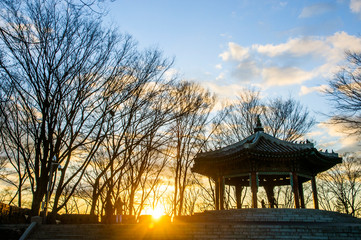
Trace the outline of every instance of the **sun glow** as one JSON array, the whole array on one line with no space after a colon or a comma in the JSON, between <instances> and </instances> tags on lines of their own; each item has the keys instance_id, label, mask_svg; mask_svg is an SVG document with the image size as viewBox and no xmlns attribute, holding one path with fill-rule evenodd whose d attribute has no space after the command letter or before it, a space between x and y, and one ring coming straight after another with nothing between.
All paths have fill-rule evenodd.
<instances>
[{"instance_id":1,"label":"sun glow","mask_svg":"<svg viewBox=\"0 0 361 240\"><path fill-rule=\"evenodd\" d=\"M162 206L156 206L152 211L151 209L151 214L154 219L158 219L162 216L164 215L164 210Z\"/></svg>"}]
</instances>

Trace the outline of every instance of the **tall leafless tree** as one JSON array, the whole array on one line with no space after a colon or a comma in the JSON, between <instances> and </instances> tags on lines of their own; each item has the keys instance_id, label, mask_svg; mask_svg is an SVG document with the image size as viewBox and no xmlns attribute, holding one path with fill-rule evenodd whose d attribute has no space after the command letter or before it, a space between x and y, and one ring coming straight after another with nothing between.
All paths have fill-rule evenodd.
<instances>
[{"instance_id":1,"label":"tall leafless tree","mask_svg":"<svg viewBox=\"0 0 361 240\"><path fill-rule=\"evenodd\" d=\"M320 199L320 204L324 209L329 210L334 210L354 216L361 216L361 161L359 157L355 154L347 153L343 158L343 163L337 165L331 169L326 172L322 173L319 177L320 181L319 186L321 198Z\"/></svg>"},{"instance_id":2,"label":"tall leafless tree","mask_svg":"<svg viewBox=\"0 0 361 240\"><path fill-rule=\"evenodd\" d=\"M271 135L280 139L288 141L294 141L299 139L305 135L312 127L315 123L315 119L311 116L307 108L303 106L298 102L290 97L285 100L279 97L274 99L270 99L266 105L263 109L263 113L262 115L264 120L265 130L267 132Z\"/></svg>"},{"instance_id":3,"label":"tall leafless tree","mask_svg":"<svg viewBox=\"0 0 361 240\"><path fill-rule=\"evenodd\" d=\"M22 113L17 110L17 105L9 109L7 118L12 120L14 132L9 133L5 126L0 128L0 136L2 145L0 149L3 154L0 161L1 168L0 173L1 173L0 178L2 181L12 186L16 191L14 195L9 202L9 204L12 204L14 199L17 197L17 206L20 207L22 206L22 198L23 186L27 178L26 168L24 163L29 159L29 155L26 150L23 149L19 143L20 141L24 141L24 137L25 133L22 127L23 122L17 121Z\"/></svg>"},{"instance_id":4,"label":"tall leafless tree","mask_svg":"<svg viewBox=\"0 0 361 240\"><path fill-rule=\"evenodd\" d=\"M189 110L187 113L176 119L176 120L169 131L174 139L171 143L174 150L174 165L171 167L174 174L174 186L173 209L173 215L175 216L183 214L184 207L185 189L189 183L190 169L194 156L204 148L207 138L207 124L210 120L209 115L214 105L214 98L211 94L195 84L187 82L182 82L179 86L178 91L183 100L179 105L176 111L183 112Z\"/></svg>"},{"instance_id":5,"label":"tall leafless tree","mask_svg":"<svg viewBox=\"0 0 361 240\"><path fill-rule=\"evenodd\" d=\"M47 185L50 181L52 161L63 166L57 181L53 211L58 211L67 202L79 183L92 157L97 151L109 131L109 123L115 110L142 86L167 69L170 63L162 59L159 51L149 50L143 54L138 51L134 42L130 36L118 34L115 30L102 27L101 17L94 12L89 13L89 8L67 1L45 0L28 0L26 1L1 1L1 15L0 40L1 50L0 54L1 100L0 113L3 126L2 134L10 138L11 142L24 152L22 158L33 195L32 210L34 215L39 213L40 205L47 191ZM73 186L65 200L59 206L59 199L65 188L70 184ZM19 140L16 133L18 126L24 135ZM11 114L15 109L20 113L13 118ZM16 125L16 121L21 122L20 126Z\"/></svg>"},{"instance_id":6,"label":"tall leafless tree","mask_svg":"<svg viewBox=\"0 0 361 240\"><path fill-rule=\"evenodd\" d=\"M346 56L347 64L335 75L333 79L329 81L329 87L326 91L328 97L333 107L332 113L330 114L332 118L330 122L342 125L348 133L359 137L361 133L361 52L353 52L347 51Z\"/></svg>"},{"instance_id":7,"label":"tall leafless tree","mask_svg":"<svg viewBox=\"0 0 361 240\"><path fill-rule=\"evenodd\" d=\"M216 147L220 147L237 142L254 133L254 129L256 125L258 116L260 116L262 124L266 133L283 140L292 141L299 139L307 133L315 123L314 119L310 114L307 108L303 107L299 102L291 98L284 100L281 97L267 100L262 100L260 97L260 92L254 89L246 89L240 93L237 101L228 107L227 115L214 136Z\"/></svg>"},{"instance_id":8,"label":"tall leafless tree","mask_svg":"<svg viewBox=\"0 0 361 240\"><path fill-rule=\"evenodd\" d=\"M153 189L159 185L161 173L166 164L168 150L167 145L169 137L165 132L167 126L173 121L190 110L176 112L175 109L183 100L175 91L176 87L172 81L165 81L160 78L154 80L149 84L144 86L134 93L132 97L125 102L119 110L121 117L114 121L113 129L104 140L101 147L102 149L96 155L92 162L92 166L87 175L87 179L93 187L93 192L91 214L95 214L95 208L98 203L98 198L107 196L111 198L110 202L114 203L120 197L125 207L125 212L129 215L139 215L142 211L151 196L155 197ZM113 113L116 117L117 112ZM110 193L104 193L110 191Z\"/></svg>"},{"instance_id":9,"label":"tall leafless tree","mask_svg":"<svg viewBox=\"0 0 361 240\"><path fill-rule=\"evenodd\" d=\"M241 140L248 136L252 134L256 125L257 116L261 115L263 110L263 104L260 98L260 92L253 89L246 89L238 95L236 102L225 108L225 113L226 115L219 128L217 128L213 138L215 139L216 148L231 144Z\"/></svg>"}]
</instances>

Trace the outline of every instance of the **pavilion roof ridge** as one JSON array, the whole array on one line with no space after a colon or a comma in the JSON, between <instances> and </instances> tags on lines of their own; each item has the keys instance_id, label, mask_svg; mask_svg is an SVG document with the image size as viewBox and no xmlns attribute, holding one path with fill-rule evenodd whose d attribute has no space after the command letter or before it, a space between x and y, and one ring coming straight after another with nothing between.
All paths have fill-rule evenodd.
<instances>
[{"instance_id":1,"label":"pavilion roof ridge","mask_svg":"<svg viewBox=\"0 0 361 240\"><path fill-rule=\"evenodd\" d=\"M238 148L239 147L243 145L248 142L252 142L255 136L255 134L253 134L249 136L240 141L237 142L222 148L206 152L200 153L198 154L199 156L206 155L210 153L217 153L226 152L232 149Z\"/></svg>"},{"instance_id":2,"label":"pavilion roof ridge","mask_svg":"<svg viewBox=\"0 0 361 240\"><path fill-rule=\"evenodd\" d=\"M300 141L299 143L295 142L292 142L284 140L279 139L271 135L264 132L256 132L257 136L256 137L252 143L252 145L257 143L260 139L262 137L263 137L268 140L278 144L290 146L288 147L294 147L304 149L314 148L314 144L313 143L308 141L308 140L302 142Z\"/></svg>"},{"instance_id":3,"label":"pavilion roof ridge","mask_svg":"<svg viewBox=\"0 0 361 240\"><path fill-rule=\"evenodd\" d=\"M209 154L221 154L226 152L230 152L234 151L238 149L250 149L255 147L259 143L262 138L273 143L297 150L296 149L300 150L311 149L315 148L314 147L314 143L308 141L299 142L301 143L286 141L287 140L282 140L275 137L262 131L258 131L253 134L247 137L240 141L222 148L202 153L199 153L198 156L205 156ZM330 156L330 154L327 155Z\"/></svg>"}]
</instances>

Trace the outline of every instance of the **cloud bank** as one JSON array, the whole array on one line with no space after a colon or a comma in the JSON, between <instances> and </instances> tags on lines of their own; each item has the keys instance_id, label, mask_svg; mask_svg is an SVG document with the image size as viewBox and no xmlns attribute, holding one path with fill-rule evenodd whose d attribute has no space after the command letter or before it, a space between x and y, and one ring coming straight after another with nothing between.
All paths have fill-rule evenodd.
<instances>
[{"instance_id":1,"label":"cloud bank","mask_svg":"<svg viewBox=\"0 0 361 240\"><path fill-rule=\"evenodd\" d=\"M345 59L345 50L357 51L361 51L361 38L351 35L344 32L337 32L331 36L321 37L315 36L292 38L283 43L277 44L254 44L251 46L243 46L233 42L229 42L226 50L219 55L222 60L224 68L226 64L230 64L232 77L243 83L249 83L260 84L266 87L276 86L301 85L310 80L317 78L330 78L334 73L338 65ZM308 92L304 88L303 95Z\"/></svg>"}]
</instances>

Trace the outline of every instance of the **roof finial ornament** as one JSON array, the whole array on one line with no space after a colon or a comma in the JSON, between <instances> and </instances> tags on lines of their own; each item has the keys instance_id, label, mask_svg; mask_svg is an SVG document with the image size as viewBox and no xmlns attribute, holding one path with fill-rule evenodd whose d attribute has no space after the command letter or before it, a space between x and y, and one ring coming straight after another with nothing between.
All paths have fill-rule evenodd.
<instances>
[{"instance_id":1,"label":"roof finial ornament","mask_svg":"<svg viewBox=\"0 0 361 240\"><path fill-rule=\"evenodd\" d=\"M255 133L260 131L263 132L264 130L261 123L260 119L260 115L257 115L257 119L256 128L255 126L254 131Z\"/></svg>"}]
</instances>

